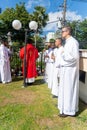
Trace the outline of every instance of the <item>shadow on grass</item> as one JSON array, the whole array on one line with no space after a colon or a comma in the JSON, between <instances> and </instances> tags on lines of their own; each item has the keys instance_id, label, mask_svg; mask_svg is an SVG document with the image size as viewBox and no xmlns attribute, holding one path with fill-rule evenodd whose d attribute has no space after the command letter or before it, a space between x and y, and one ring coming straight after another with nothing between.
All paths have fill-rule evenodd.
<instances>
[{"instance_id":1,"label":"shadow on grass","mask_svg":"<svg viewBox=\"0 0 87 130\"><path fill-rule=\"evenodd\" d=\"M45 83L43 79L39 79L35 80L36 81L32 84L35 85L40 85Z\"/></svg>"},{"instance_id":2,"label":"shadow on grass","mask_svg":"<svg viewBox=\"0 0 87 130\"><path fill-rule=\"evenodd\" d=\"M37 79L35 79L35 83L34 81L33 85L40 85L45 83L43 79L41 78ZM12 78L12 82L23 81L24 80L22 76L18 76L20 77L14 77Z\"/></svg>"},{"instance_id":3,"label":"shadow on grass","mask_svg":"<svg viewBox=\"0 0 87 130\"><path fill-rule=\"evenodd\" d=\"M79 112L77 114L78 117L86 108L87 110L87 104L85 103L80 99L79 102Z\"/></svg>"},{"instance_id":4,"label":"shadow on grass","mask_svg":"<svg viewBox=\"0 0 87 130\"><path fill-rule=\"evenodd\" d=\"M17 76L19 77L12 77L12 82L22 81L23 79L23 77L21 76Z\"/></svg>"}]
</instances>

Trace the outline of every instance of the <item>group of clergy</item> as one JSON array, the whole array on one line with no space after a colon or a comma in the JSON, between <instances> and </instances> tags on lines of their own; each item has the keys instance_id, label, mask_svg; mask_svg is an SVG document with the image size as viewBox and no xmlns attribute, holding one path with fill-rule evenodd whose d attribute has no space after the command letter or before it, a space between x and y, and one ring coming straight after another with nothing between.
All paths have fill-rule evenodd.
<instances>
[{"instance_id":1,"label":"group of clergy","mask_svg":"<svg viewBox=\"0 0 87 130\"><path fill-rule=\"evenodd\" d=\"M60 112L59 116L62 117L72 116L76 116L77 113L79 109L78 107L79 101L79 44L77 40L73 37L71 35L71 28L68 26L62 28L62 38L57 38L55 41L55 45L54 45L54 43L49 44L48 46L48 50L46 50L44 54L45 56L45 61L46 65L45 72L45 80L48 84L48 88L50 88L53 95L53 96L58 97L58 108ZM36 61L38 57L38 52L37 48L33 45L31 39L28 39L27 42L26 46L20 49L19 56L22 60L22 70L24 75L24 70L25 68L26 69L26 84L29 85L29 83L33 83L35 80L36 75L37 77L36 62ZM3 83L7 83L11 82L11 73L9 57L11 53L11 52L7 46L7 42L4 38L1 42L0 49L0 81ZM64 47L62 44L62 40L62 39L64 39L65 41ZM24 69L25 60L26 58L26 65ZM54 47L54 46L56 46L56 48ZM25 54L26 51L26 56Z\"/></svg>"},{"instance_id":2,"label":"group of clergy","mask_svg":"<svg viewBox=\"0 0 87 130\"><path fill-rule=\"evenodd\" d=\"M55 41L55 46L56 46L55 48L53 43L48 44L48 49L47 49L44 54L45 58L45 65L46 63L45 72L45 78L44 76L46 83L47 81L48 86L51 90L53 97L58 97L58 108L60 112L59 116L62 117L73 116L71 117L76 116L77 113L79 109L78 107L79 103L79 44L77 40L73 37L72 37L71 33L72 31L70 27L68 26L62 28L62 38L57 38ZM64 40L66 44L62 45L62 39Z\"/></svg>"}]
</instances>

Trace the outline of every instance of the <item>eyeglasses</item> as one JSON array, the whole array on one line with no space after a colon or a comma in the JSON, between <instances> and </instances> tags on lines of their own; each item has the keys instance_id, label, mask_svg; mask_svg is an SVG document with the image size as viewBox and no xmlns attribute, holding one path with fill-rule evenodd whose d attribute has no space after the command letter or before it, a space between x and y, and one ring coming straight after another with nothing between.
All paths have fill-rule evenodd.
<instances>
[{"instance_id":1,"label":"eyeglasses","mask_svg":"<svg viewBox=\"0 0 87 130\"><path fill-rule=\"evenodd\" d=\"M68 31L62 31L62 33L66 32Z\"/></svg>"}]
</instances>

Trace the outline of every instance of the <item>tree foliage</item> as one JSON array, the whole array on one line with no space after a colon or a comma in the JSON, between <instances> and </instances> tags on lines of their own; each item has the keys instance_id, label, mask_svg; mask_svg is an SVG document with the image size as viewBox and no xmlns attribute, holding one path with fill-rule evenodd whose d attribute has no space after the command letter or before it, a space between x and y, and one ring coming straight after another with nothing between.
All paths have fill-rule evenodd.
<instances>
[{"instance_id":1,"label":"tree foliage","mask_svg":"<svg viewBox=\"0 0 87 130\"><path fill-rule=\"evenodd\" d=\"M43 7L39 6L35 7L33 13L30 14L26 9L25 7L25 3L19 3L21 4L16 4L16 7L14 8L6 8L5 11L3 11L0 15L0 36L3 35L7 35L8 32L11 32L12 36L11 36L13 44L12 46L13 48L13 55L11 61L11 68L15 68L14 69L18 67L19 65L19 68L21 64L18 54L19 54L19 50L23 45L24 47L25 33L25 29L29 29L29 22L32 21L36 21L38 24L38 30L36 30L40 33L42 33L43 29L43 27L47 26L46 25L47 20L48 22L48 14L46 14L46 9ZM18 30L13 29L12 24L12 23L15 19L20 20L20 21L22 24L22 30L21 28L18 32ZM37 47L40 52L42 48L43 50L43 39L39 36L41 35L37 36L36 37L36 47ZM27 38L29 37L33 37L33 40L35 40L34 33L30 32L32 33L28 32L30 33L27 33Z\"/></svg>"},{"instance_id":2,"label":"tree foliage","mask_svg":"<svg viewBox=\"0 0 87 130\"><path fill-rule=\"evenodd\" d=\"M84 21L77 21L69 22L68 24L71 26L73 31L72 30L72 35L79 41L80 47L80 48L85 49L87 49L87 19L82 20Z\"/></svg>"},{"instance_id":3,"label":"tree foliage","mask_svg":"<svg viewBox=\"0 0 87 130\"><path fill-rule=\"evenodd\" d=\"M13 40L25 41L24 40L24 29L22 31L22 29L19 31L14 30L12 27L12 21L16 19L20 20L22 24L23 28L28 28L29 24L30 21L35 20L38 24L38 31L41 33L43 29L44 26L45 28L46 24L46 23L48 19L48 14L46 14L46 9L43 7L39 6L35 7L33 13L31 14L27 11L25 7L25 3L19 3L21 4L16 4L16 7L14 8L6 8L6 10L0 14L0 19L3 23L5 26L2 26L2 23L0 23L0 28L1 32L3 32L3 34L7 34L7 32L11 31L13 34ZM4 30L4 32L2 31Z\"/></svg>"},{"instance_id":4,"label":"tree foliage","mask_svg":"<svg viewBox=\"0 0 87 130\"><path fill-rule=\"evenodd\" d=\"M34 20L33 19L38 22L38 26L39 26L38 30L41 31L42 31L43 27L47 26L46 25L46 23L48 19L48 14L46 14L46 9L45 8L40 6L37 6L33 9L35 9L32 15L32 19L30 20Z\"/></svg>"}]
</instances>

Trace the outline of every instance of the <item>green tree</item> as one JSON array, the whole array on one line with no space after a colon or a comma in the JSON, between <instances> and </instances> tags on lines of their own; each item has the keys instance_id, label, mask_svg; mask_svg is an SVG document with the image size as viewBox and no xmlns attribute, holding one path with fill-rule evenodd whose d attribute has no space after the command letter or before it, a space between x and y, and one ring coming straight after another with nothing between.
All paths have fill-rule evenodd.
<instances>
[{"instance_id":1,"label":"green tree","mask_svg":"<svg viewBox=\"0 0 87 130\"><path fill-rule=\"evenodd\" d=\"M82 20L84 21L77 21L69 22L68 24L71 26L73 31L72 30L72 35L79 41L80 47L80 48L85 49L87 49L87 19Z\"/></svg>"},{"instance_id":2,"label":"green tree","mask_svg":"<svg viewBox=\"0 0 87 130\"><path fill-rule=\"evenodd\" d=\"M43 50L44 48L44 44L45 46L44 39L45 41L44 37L40 37L39 35L36 35L36 47L37 47L39 52Z\"/></svg>"},{"instance_id":3,"label":"green tree","mask_svg":"<svg viewBox=\"0 0 87 130\"><path fill-rule=\"evenodd\" d=\"M43 27L45 27L47 23L46 23L48 20L48 14L46 14L46 9L45 8L40 6L37 6L33 9L35 9L32 15L31 16L31 20L34 20L38 22L38 31L42 32Z\"/></svg>"},{"instance_id":4,"label":"green tree","mask_svg":"<svg viewBox=\"0 0 87 130\"><path fill-rule=\"evenodd\" d=\"M0 22L0 36L1 36L7 32L4 30L5 26L5 24L1 19Z\"/></svg>"},{"instance_id":5,"label":"green tree","mask_svg":"<svg viewBox=\"0 0 87 130\"><path fill-rule=\"evenodd\" d=\"M46 25L47 20L48 22L48 14L46 14L46 9L43 7L38 6L34 8L34 10L31 14L27 11L25 7L25 3L19 3L21 4L16 4L16 7L14 8L6 8L6 10L1 13L0 16L0 34L3 35L8 35L6 34L10 31L12 33L12 37L13 45L12 45L14 53L13 54L11 62L11 68L17 68L15 67L20 66L21 63L18 56L19 48L20 48L24 45L25 33L24 29L26 28L28 29L29 27L28 26L30 21L35 20L38 24L38 30L36 30L40 33L42 33L43 29L43 27L47 26ZM18 30L13 29L12 25L12 21L14 20L17 19L21 21L23 27L22 29L18 31ZM41 36L36 36L36 40L38 50L41 51L42 48L43 50L43 39L39 37ZM32 37L32 34L34 33L28 33L28 36L26 37ZM35 38L35 37L33 37L33 41Z\"/></svg>"},{"instance_id":6,"label":"green tree","mask_svg":"<svg viewBox=\"0 0 87 130\"><path fill-rule=\"evenodd\" d=\"M24 3L20 3L20 5L16 4L15 13L15 19L17 19L21 21L23 28L28 28L28 23L30 20L30 16L29 18L30 15L28 11L26 10L25 5Z\"/></svg>"},{"instance_id":7,"label":"green tree","mask_svg":"<svg viewBox=\"0 0 87 130\"><path fill-rule=\"evenodd\" d=\"M24 29L22 31L22 29L19 31L14 30L12 27L12 21L15 19L17 19L21 21L22 23L23 28L30 28L28 26L30 21L35 20L38 24L38 30L41 34L43 27L47 26L46 25L46 23L48 19L48 14L46 14L46 9L44 7L40 7L40 6L35 7L34 12L31 14L27 11L25 7L25 3L19 3L21 4L16 4L16 7L14 8L8 8L3 12L0 14L0 20L2 20L5 25L4 28L3 27L5 33L7 34L8 31L11 31L13 34L13 39L16 40L17 40L17 39L21 41L21 40L24 41Z\"/></svg>"},{"instance_id":8,"label":"green tree","mask_svg":"<svg viewBox=\"0 0 87 130\"><path fill-rule=\"evenodd\" d=\"M2 13L0 16L0 18L4 23L6 26L4 26L5 33L7 34L8 31L11 31L13 35L13 40L24 41L24 30L17 31L14 29L13 29L12 25L12 21L16 19L20 20L22 22L22 26L25 28L28 28L28 24L27 24L29 20L29 14L26 9L25 6L25 4L23 3L18 4L20 5L16 4L15 10L14 8L8 8L3 12Z\"/></svg>"}]
</instances>

